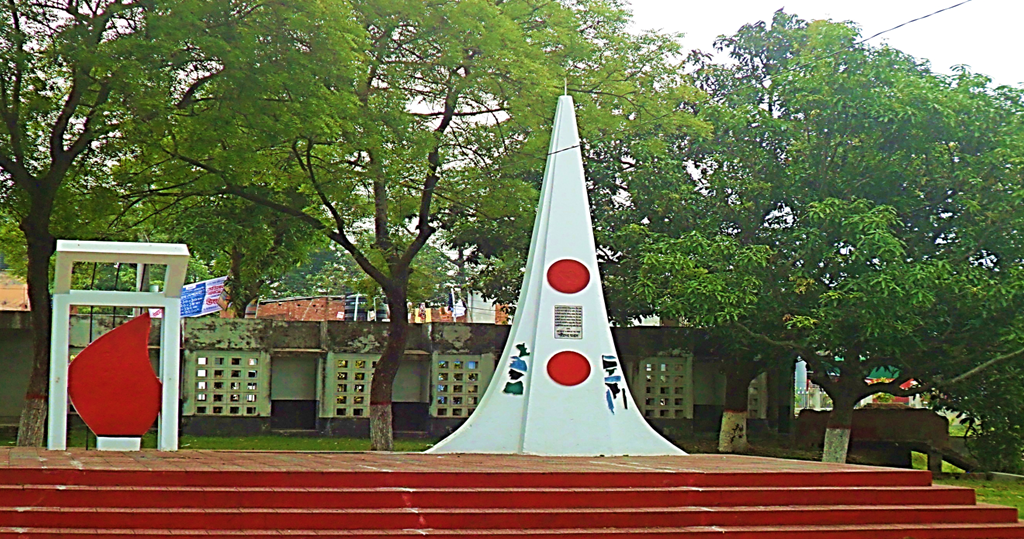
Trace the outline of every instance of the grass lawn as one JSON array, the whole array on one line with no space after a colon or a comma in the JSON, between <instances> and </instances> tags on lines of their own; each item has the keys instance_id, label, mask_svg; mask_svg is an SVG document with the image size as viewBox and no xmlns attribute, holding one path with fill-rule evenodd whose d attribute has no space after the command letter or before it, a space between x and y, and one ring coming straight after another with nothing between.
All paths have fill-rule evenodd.
<instances>
[{"instance_id":1,"label":"grass lawn","mask_svg":"<svg viewBox=\"0 0 1024 539\"><path fill-rule=\"evenodd\" d=\"M338 438L320 437L296 437L267 435L250 437L210 437L182 436L179 441L180 449L211 449L256 450L306 451L367 451L371 448L369 439ZM425 450L434 444L434 440L401 440L395 440L395 451L406 452L417 452Z\"/></svg>"},{"instance_id":2,"label":"grass lawn","mask_svg":"<svg viewBox=\"0 0 1024 539\"><path fill-rule=\"evenodd\" d=\"M969 487L975 489L978 502L1015 507L1021 517L1024 517L1024 483L1020 482L977 480L967 480L952 478L948 479L936 479L933 483L943 485Z\"/></svg>"},{"instance_id":3,"label":"grass lawn","mask_svg":"<svg viewBox=\"0 0 1024 539\"><path fill-rule=\"evenodd\" d=\"M912 452L911 456L912 460L913 469L924 470L928 469L927 464L927 454L916 452ZM945 461L942 464L942 472L954 474L966 472L962 469Z\"/></svg>"},{"instance_id":4,"label":"grass lawn","mask_svg":"<svg viewBox=\"0 0 1024 539\"><path fill-rule=\"evenodd\" d=\"M270 435L245 437L215 437L182 435L179 440L179 448L184 449L256 450L307 451L368 451L370 447L369 439L314 437L298 437ZM423 451L434 444L436 440L395 440L395 451ZM68 447L82 448L86 446L86 429L74 429L69 432L67 443ZM156 437L153 432L143 436L142 448L156 448ZM17 440L13 437L0 435L0 446L14 446ZM89 434L88 447L95 448L95 438Z\"/></svg>"}]
</instances>

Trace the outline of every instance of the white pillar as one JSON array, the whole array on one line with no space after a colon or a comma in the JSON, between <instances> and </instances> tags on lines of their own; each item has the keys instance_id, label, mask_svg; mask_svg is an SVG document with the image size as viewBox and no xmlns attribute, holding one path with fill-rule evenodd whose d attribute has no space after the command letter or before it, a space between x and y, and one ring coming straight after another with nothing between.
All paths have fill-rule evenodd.
<instances>
[{"instance_id":1,"label":"white pillar","mask_svg":"<svg viewBox=\"0 0 1024 539\"><path fill-rule=\"evenodd\" d=\"M158 422L158 449L162 451L178 451L178 440L180 373L180 298L168 298L164 305L164 317L161 323L160 377L162 384L162 400L161 411Z\"/></svg>"},{"instance_id":2,"label":"white pillar","mask_svg":"<svg viewBox=\"0 0 1024 539\"><path fill-rule=\"evenodd\" d=\"M53 315L51 329L50 378L48 402L48 436L47 449L52 450L66 450L68 400L69 309L68 294L54 294L53 299Z\"/></svg>"}]
</instances>

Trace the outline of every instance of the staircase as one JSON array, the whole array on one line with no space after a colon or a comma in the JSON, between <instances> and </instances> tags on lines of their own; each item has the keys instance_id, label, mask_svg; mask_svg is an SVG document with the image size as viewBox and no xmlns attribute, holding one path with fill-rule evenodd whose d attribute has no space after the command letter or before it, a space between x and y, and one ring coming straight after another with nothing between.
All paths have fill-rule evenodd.
<instances>
[{"instance_id":1,"label":"staircase","mask_svg":"<svg viewBox=\"0 0 1024 539\"><path fill-rule=\"evenodd\" d=\"M363 538L412 537L580 538L605 537L852 538L1024 538L1024 526L1018 522L1016 509L976 504L972 489L931 485L929 472L805 463L748 457L691 456L668 459L569 459L500 457L402 455L337 457L318 455L315 462L295 453L278 454L233 452L233 460L182 459L181 454L170 456L102 457L55 459L40 451L43 465L18 466L19 459L0 460L0 537L192 537L286 536Z\"/></svg>"}]
</instances>

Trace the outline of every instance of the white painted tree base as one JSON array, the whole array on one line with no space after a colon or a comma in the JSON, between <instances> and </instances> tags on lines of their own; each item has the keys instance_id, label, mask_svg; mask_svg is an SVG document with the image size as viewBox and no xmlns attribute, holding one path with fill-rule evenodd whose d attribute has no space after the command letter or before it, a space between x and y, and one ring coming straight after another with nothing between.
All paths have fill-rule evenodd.
<instances>
[{"instance_id":1,"label":"white painted tree base","mask_svg":"<svg viewBox=\"0 0 1024 539\"><path fill-rule=\"evenodd\" d=\"M826 430L824 441L823 462L842 463L846 462L851 432L851 428L830 428Z\"/></svg>"},{"instance_id":2,"label":"white painted tree base","mask_svg":"<svg viewBox=\"0 0 1024 539\"><path fill-rule=\"evenodd\" d=\"M723 412L718 448L718 451L724 453L734 453L746 451L749 447L747 436L747 412L729 411Z\"/></svg>"}]
</instances>

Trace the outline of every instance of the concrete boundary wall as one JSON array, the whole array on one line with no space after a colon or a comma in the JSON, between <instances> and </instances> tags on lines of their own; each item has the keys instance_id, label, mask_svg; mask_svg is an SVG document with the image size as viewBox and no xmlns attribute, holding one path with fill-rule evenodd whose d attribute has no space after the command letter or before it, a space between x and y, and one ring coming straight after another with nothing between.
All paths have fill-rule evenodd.
<instances>
[{"instance_id":1,"label":"concrete boundary wall","mask_svg":"<svg viewBox=\"0 0 1024 539\"><path fill-rule=\"evenodd\" d=\"M360 322L286 321L262 319L225 319L206 317L183 321L182 424L183 433L215 435L243 435L287 430L331 436L367 436L369 422L362 407L368 395L372 363L386 342L387 324ZM454 429L471 413L492 372L511 327L488 324L436 323L412 325L407 351L395 385L395 429L402 434L438 437ZM672 439L688 439L700 432L716 432L722 414L724 379L706 332L688 328L666 327L612 328L612 335L636 400L650 423ZM31 362L31 333L27 313L0 312L0 425L17 423ZM789 432L793 411L793 370L784 368L773 371L751 391L757 409L750 425L752 433L768 430ZM79 349L129 317L73 315L70 346ZM155 320L150 344L155 355L158 342L159 320ZM221 413L211 413L215 397ZM200 357L207 357L208 365L197 365ZM201 367L207 367L204 378L197 377ZM218 353L224 367L213 364ZM356 361L370 362L357 369ZM214 369L222 371L214 380ZM254 365L242 365L255 358Z\"/></svg>"}]
</instances>

